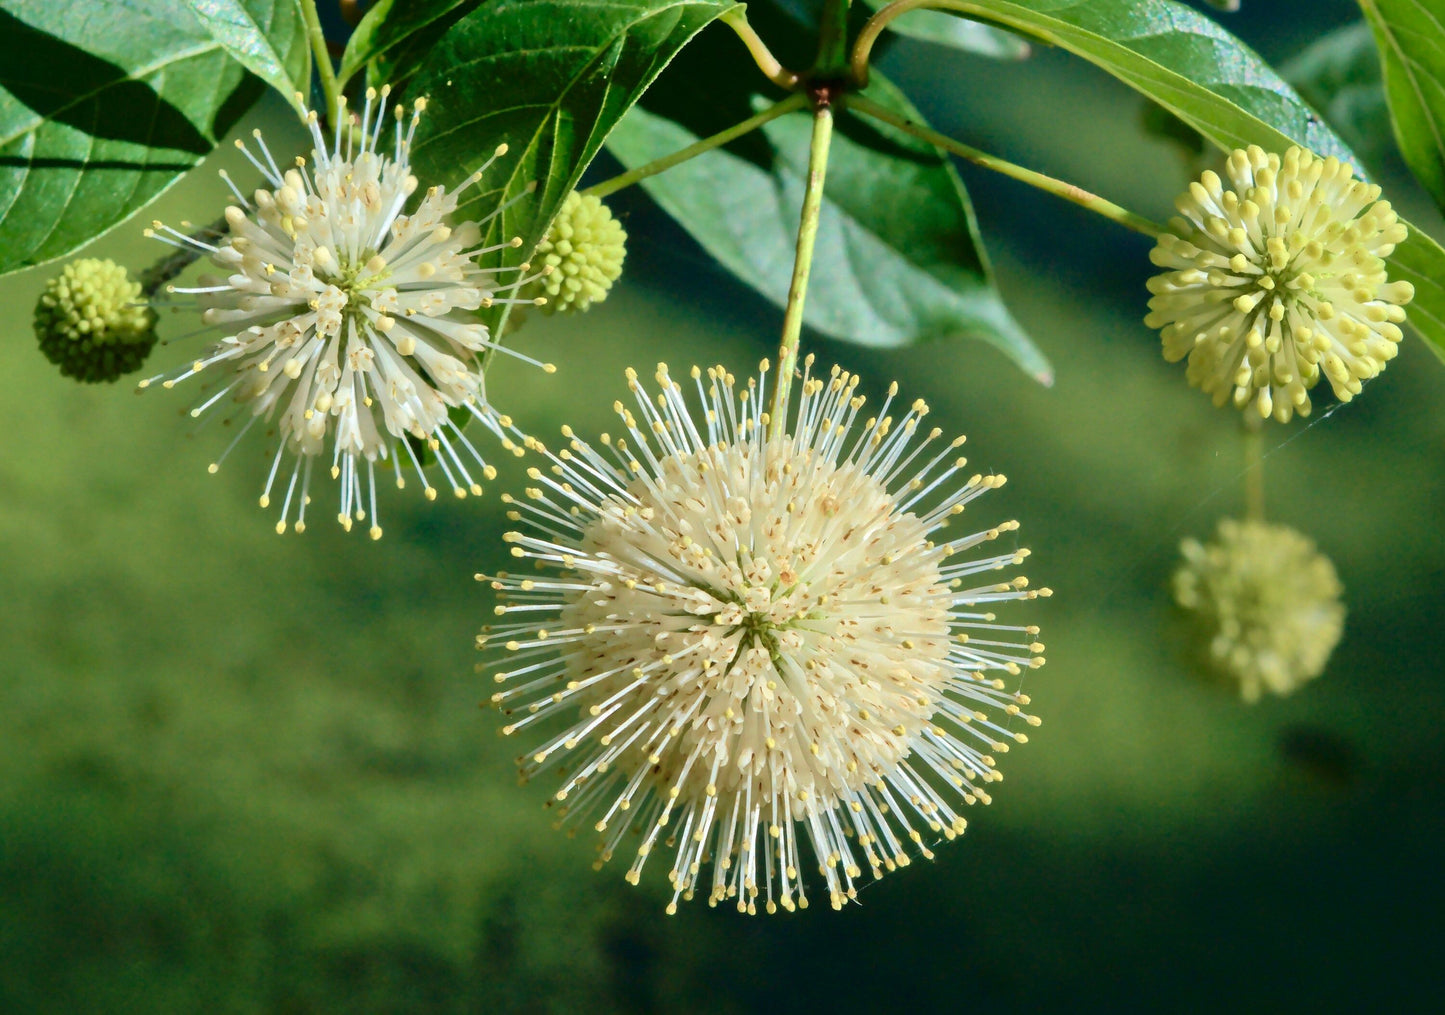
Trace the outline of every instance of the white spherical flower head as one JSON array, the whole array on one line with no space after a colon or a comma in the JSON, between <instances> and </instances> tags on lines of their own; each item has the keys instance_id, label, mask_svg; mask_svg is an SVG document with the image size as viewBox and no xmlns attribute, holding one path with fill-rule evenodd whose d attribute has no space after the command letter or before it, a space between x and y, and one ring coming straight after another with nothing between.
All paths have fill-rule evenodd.
<instances>
[{"instance_id":1,"label":"white spherical flower head","mask_svg":"<svg viewBox=\"0 0 1445 1015\"><path fill-rule=\"evenodd\" d=\"M1339 400L1348 401L1396 355L1407 304L1415 291L1407 281L1388 282L1384 260L1408 233L1377 186L1355 179L1350 166L1295 147L1281 157L1254 147L1233 152L1225 166L1231 189L1209 171L1175 202L1179 212L1150 255L1154 264L1169 270L1151 279L1148 326L1161 329L1165 357L1172 363L1188 356L1188 382L1212 395L1216 406L1231 402L1282 422L1311 411L1309 391L1324 373Z\"/></svg>"},{"instance_id":2,"label":"white spherical flower head","mask_svg":"<svg viewBox=\"0 0 1445 1015\"><path fill-rule=\"evenodd\" d=\"M1307 537L1287 526L1222 518L1216 541L1206 544L1187 538L1180 547L1185 561L1174 576L1175 598L1183 607L1198 614L1210 631L1210 658L1222 672L1238 682L1243 700L1255 703L1264 691L1283 696L1322 673L1343 631L1345 609L1340 600L1343 590L1331 561Z\"/></svg>"},{"instance_id":3,"label":"white spherical flower head","mask_svg":"<svg viewBox=\"0 0 1445 1015\"><path fill-rule=\"evenodd\" d=\"M526 527L507 536L514 556L537 564L539 574L491 577L502 619L478 637L501 688L493 697L514 735L556 716L562 729L520 759L525 778L555 764L563 781L553 800L565 818L585 815L603 835L599 865L614 855L630 828L641 836L627 878L636 883L651 852L667 848L675 903L705 885L711 903L733 898L742 912L808 905L803 868L817 865L835 908L854 896L864 868L877 878L965 830L964 805L990 801L996 758L1036 723L1016 678L1044 662L1037 628L1005 622L993 613L996 604L1051 594L997 573L1022 562L1029 551L969 552L1014 533L1017 522L952 532L967 503L1003 484L1003 476L965 473L959 445L920 427L928 407L920 401L893 417L896 384L878 414L865 418L857 377L836 369L824 380L804 372L790 436L769 430L766 365L740 389L723 368L691 372L703 412L694 417L677 382L660 365L655 400L628 371L637 410L616 405L627 435L591 445L571 433L510 514Z\"/></svg>"},{"instance_id":4,"label":"white spherical flower head","mask_svg":"<svg viewBox=\"0 0 1445 1015\"><path fill-rule=\"evenodd\" d=\"M305 116L315 145L310 166L301 156L283 172L256 131L259 155L236 143L267 182L249 201L223 172L239 203L225 210L226 235L214 244L156 223L147 234L183 248L202 251L225 275L170 292L196 295L205 323L226 333L205 355L174 374L154 377L168 387L197 374L213 383L191 413L197 417L228 397L250 417L226 451L259 419L276 419L280 439L260 503L267 507L279 480L286 486L277 532L284 531L295 507L295 529L303 531L314 462L329 456L331 477L340 481L339 521L347 528L370 513L373 539L382 533L376 516L375 465L387 462L403 487L403 458L416 471L429 500L437 495L412 441L424 443L457 496L482 493L476 477L496 474L453 418L474 417L517 454L512 424L489 404L477 354L498 348L474 312L511 296L526 279L521 269L482 269L475 259L521 241L484 247L481 227L502 208L480 220L448 224L460 193L433 186L414 201L419 182L408 165L411 143L425 103L418 99L409 120L398 105L389 131L385 90L368 90L364 112L327 140L313 111ZM463 186L471 185L507 149L504 144ZM287 481L281 464L289 452L293 459Z\"/></svg>"}]
</instances>

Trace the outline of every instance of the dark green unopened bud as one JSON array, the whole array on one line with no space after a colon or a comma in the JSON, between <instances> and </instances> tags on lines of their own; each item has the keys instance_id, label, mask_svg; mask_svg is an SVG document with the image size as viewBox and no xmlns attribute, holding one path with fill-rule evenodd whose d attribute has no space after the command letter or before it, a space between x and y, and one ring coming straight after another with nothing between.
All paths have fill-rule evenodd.
<instances>
[{"instance_id":1,"label":"dark green unopened bud","mask_svg":"<svg viewBox=\"0 0 1445 1015\"><path fill-rule=\"evenodd\" d=\"M534 263L551 271L535 283L547 300L544 311L587 310L592 303L603 301L615 280L620 276L625 255L626 232L598 197L582 195L574 191L567 196L546 237L537 247Z\"/></svg>"},{"instance_id":2,"label":"dark green unopened bud","mask_svg":"<svg viewBox=\"0 0 1445 1015\"><path fill-rule=\"evenodd\" d=\"M34 324L42 353L66 375L82 382L110 382L141 367L156 341L154 311L141 302L141 285L130 279L125 268L107 259L78 259L66 265L47 285L36 304Z\"/></svg>"}]
</instances>

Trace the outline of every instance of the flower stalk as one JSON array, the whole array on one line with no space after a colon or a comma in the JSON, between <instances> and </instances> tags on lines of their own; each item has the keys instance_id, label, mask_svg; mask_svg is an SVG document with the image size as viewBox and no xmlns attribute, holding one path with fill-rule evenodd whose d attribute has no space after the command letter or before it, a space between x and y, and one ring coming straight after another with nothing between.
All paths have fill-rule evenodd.
<instances>
[{"instance_id":1,"label":"flower stalk","mask_svg":"<svg viewBox=\"0 0 1445 1015\"><path fill-rule=\"evenodd\" d=\"M1266 521L1265 507L1264 462L1262 432L1263 420L1253 415L1245 415L1244 436L1246 518L1251 521L1261 523Z\"/></svg>"},{"instance_id":2,"label":"flower stalk","mask_svg":"<svg viewBox=\"0 0 1445 1015\"><path fill-rule=\"evenodd\" d=\"M301 0L300 7L319 76L326 107L327 123L334 125L337 121L340 108L340 91L314 0Z\"/></svg>"},{"instance_id":3,"label":"flower stalk","mask_svg":"<svg viewBox=\"0 0 1445 1015\"><path fill-rule=\"evenodd\" d=\"M787 301L779 353L779 366L770 415L770 434L780 437L784 428L791 385L797 366L806 295L819 223L833 123L830 95L824 90L815 95L814 119L810 145L808 173L800 218L794 268Z\"/></svg>"}]
</instances>

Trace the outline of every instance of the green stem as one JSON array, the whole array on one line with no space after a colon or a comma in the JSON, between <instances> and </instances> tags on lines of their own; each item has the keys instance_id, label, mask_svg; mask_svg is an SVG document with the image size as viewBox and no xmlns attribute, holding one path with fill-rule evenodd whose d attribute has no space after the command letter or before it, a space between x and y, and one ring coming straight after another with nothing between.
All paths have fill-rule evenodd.
<instances>
[{"instance_id":1,"label":"green stem","mask_svg":"<svg viewBox=\"0 0 1445 1015\"><path fill-rule=\"evenodd\" d=\"M843 73L848 69L847 25L850 0L828 0L823 11L820 24L819 50L814 69L816 75L826 77Z\"/></svg>"},{"instance_id":2,"label":"green stem","mask_svg":"<svg viewBox=\"0 0 1445 1015\"><path fill-rule=\"evenodd\" d=\"M1040 189L1076 204L1132 230L1156 238L1164 231L1163 227L1075 185L1017 165L957 141L858 95L848 95L844 100L849 108L884 122L969 161Z\"/></svg>"},{"instance_id":3,"label":"green stem","mask_svg":"<svg viewBox=\"0 0 1445 1015\"><path fill-rule=\"evenodd\" d=\"M748 22L744 6L738 6L719 16L719 20L731 28L748 49L760 71L776 85L790 91L796 88L800 81L800 75L784 67Z\"/></svg>"},{"instance_id":4,"label":"green stem","mask_svg":"<svg viewBox=\"0 0 1445 1015\"><path fill-rule=\"evenodd\" d=\"M1265 522L1265 499L1262 421L1256 416L1245 416L1245 429L1244 438L1246 515L1250 521Z\"/></svg>"},{"instance_id":5,"label":"green stem","mask_svg":"<svg viewBox=\"0 0 1445 1015\"><path fill-rule=\"evenodd\" d=\"M866 87L869 75L869 62L872 47L885 28L899 16L921 8L934 9L950 9L969 14L988 14L984 4L963 2L959 0L896 0L879 10L867 21L854 44L851 60L852 75L859 88Z\"/></svg>"},{"instance_id":6,"label":"green stem","mask_svg":"<svg viewBox=\"0 0 1445 1015\"><path fill-rule=\"evenodd\" d=\"M800 109L807 104L807 96L796 92L760 113L725 130L696 142L680 150L587 188L582 193L600 198L606 197L620 190L730 142L785 114Z\"/></svg>"},{"instance_id":7,"label":"green stem","mask_svg":"<svg viewBox=\"0 0 1445 1015\"><path fill-rule=\"evenodd\" d=\"M340 92L314 0L300 0L300 5L309 40L317 67L326 104L327 123L336 125L340 105L339 100Z\"/></svg>"},{"instance_id":8,"label":"green stem","mask_svg":"<svg viewBox=\"0 0 1445 1015\"><path fill-rule=\"evenodd\" d=\"M790 391L797 364L804 314L805 299L819 223L833 122L833 112L828 104L820 104L815 107L807 177L797 238L794 268L786 306L779 355L778 372L770 414L770 431L772 436L781 437L785 430Z\"/></svg>"}]
</instances>

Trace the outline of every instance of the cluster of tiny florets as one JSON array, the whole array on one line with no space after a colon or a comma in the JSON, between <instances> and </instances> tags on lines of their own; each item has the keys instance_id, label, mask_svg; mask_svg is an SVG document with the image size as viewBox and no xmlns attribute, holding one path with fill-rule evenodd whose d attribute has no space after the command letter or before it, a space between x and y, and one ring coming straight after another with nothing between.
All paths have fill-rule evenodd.
<instances>
[{"instance_id":1,"label":"cluster of tiny florets","mask_svg":"<svg viewBox=\"0 0 1445 1015\"><path fill-rule=\"evenodd\" d=\"M42 353L66 376L85 382L109 382L141 367L156 342L155 313L143 300L141 285L130 278L125 268L108 259L83 258L67 263L58 274L49 280L35 307L34 326Z\"/></svg>"},{"instance_id":2,"label":"cluster of tiny florets","mask_svg":"<svg viewBox=\"0 0 1445 1015\"><path fill-rule=\"evenodd\" d=\"M1200 616L1209 633L1209 655L1218 669L1238 683L1244 701L1256 702L1264 691L1283 696L1322 673L1342 633L1345 611L1341 598L1343 590L1331 561L1318 551L1314 542L1290 527L1249 520L1221 519L1216 540L1206 544L1187 538L1180 548L1185 561L1174 576L1174 594L1180 605Z\"/></svg>"},{"instance_id":3,"label":"cluster of tiny florets","mask_svg":"<svg viewBox=\"0 0 1445 1015\"><path fill-rule=\"evenodd\" d=\"M293 517L296 531L303 530L314 463L328 458L331 477L340 483L340 524L369 519L372 538L381 536L376 500L376 466L390 467L398 487L404 486L404 461L415 471L429 500L437 496L426 467L433 465L459 497L483 492L478 481L496 474L459 423L471 418L499 438L505 450L521 454L511 436L522 437L489 403L478 354L499 348L475 312L497 302L517 302L510 294L540 276L523 277L528 267L482 269L476 259L522 243L483 244L482 224L501 213L502 205L479 221L449 222L460 192L432 186L414 200L419 185L408 164L412 139L425 104L418 99L409 120L399 105L387 130L386 89L368 91L363 114L325 138L313 111L305 118L315 144L310 165L301 156L283 172L255 131L259 154L237 145L268 183L249 199L222 173L238 202L225 211L228 234L214 244L156 223L148 235L207 256L224 274L170 292L196 296L206 324L223 330L225 336L191 365L157 378L168 388L197 374L215 382L191 412L196 417L224 399L242 407L243 433L259 419L277 419L280 437L260 503L265 507L284 486L279 533ZM475 184L508 146L503 145L462 186ZM289 480L281 462L290 453Z\"/></svg>"},{"instance_id":4,"label":"cluster of tiny florets","mask_svg":"<svg viewBox=\"0 0 1445 1015\"><path fill-rule=\"evenodd\" d=\"M1384 260L1408 232L1377 187L1354 178L1351 166L1293 147L1281 157L1255 147L1235 151L1225 163L1230 190L1216 173L1207 172L1175 204L1181 216L1172 219L1151 254L1152 263L1169 270L1151 279L1148 326L1161 329L1165 357L1172 362L1188 356L1188 382L1212 395L1217 406L1229 402L1283 422L1311 411L1309 392L1323 374L1340 400L1348 401L1395 356L1413 287L1406 281L1388 282Z\"/></svg>"},{"instance_id":5,"label":"cluster of tiny florets","mask_svg":"<svg viewBox=\"0 0 1445 1015\"><path fill-rule=\"evenodd\" d=\"M552 271L535 284L548 298L543 311L586 311L592 304L605 300L612 285L620 276L625 258L626 232L599 198L574 192L568 194L543 240L537 247L534 260Z\"/></svg>"},{"instance_id":6,"label":"cluster of tiny florets","mask_svg":"<svg viewBox=\"0 0 1445 1015\"><path fill-rule=\"evenodd\" d=\"M1050 595L1000 571L1022 563L1029 551L970 552L998 540L1011 543L1017 522L953 531L967 504L1004 483L1001 475L968 474L956 440L920 426L929 408L920 400L892 414L897 385L876 415L865 415L857 377L835 369L824 379L804 371L789 433L769 425L767 365L743 387L722 367L691 373L702 412L691 409L679 383L660 365L655 398L629 370L636 410L616 404L624 433L593 446L565 428L566 445L529 473L535 485L509 504L521 528L507 535L514 556L537 565L537 574L490 576L502 620L481 634L509 735L558 720L519 761L525 778L554 766L563 781L552 802L565 818L587 815L601 836L599 866L622 847L635 852L627 879L635 883L653 851L668 849L674 907L698 890L747 912L807 906L806 867L817 866L835 908L854 896L864 870L878 878L964 830L963 807L990 800L998 755L1026 739L1028 697L1017 688L1020 675L1044 663L1037 627L1007 622L994 614L995 605Z\"/></svg>"}]
</instances>

